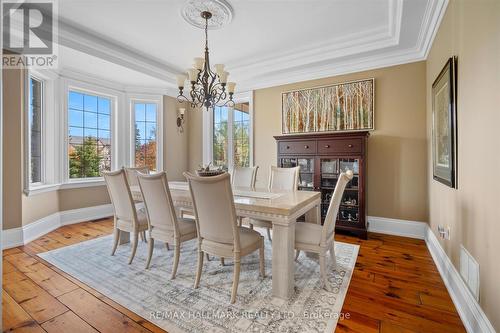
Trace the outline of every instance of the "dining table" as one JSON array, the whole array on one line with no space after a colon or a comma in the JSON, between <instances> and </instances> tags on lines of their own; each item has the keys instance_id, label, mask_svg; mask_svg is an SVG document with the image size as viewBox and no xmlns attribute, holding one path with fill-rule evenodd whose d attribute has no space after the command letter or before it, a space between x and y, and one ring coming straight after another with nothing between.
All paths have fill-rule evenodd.
<instances>
[{"instance_id":1,"label":"dining table","mask_svg":"<svg viewBox=\"0 0 500 333\"><path fill-rule=\"evenodd\" d=\"M321 224L321 192L299 190L295 191L273 190L263 188L232 187L236 212L239 217L268 221L272 222L272 290L273 296L288 300L293 295L294 287L294 263L295 227L298 218L304 215L307 222ZM171 181L169 186L174 206L178 211L185 210L193 211L193 203L187 182ZM139 186L129 186L134 201L143 201ZM128 235L123 235L123 242L129 241Z\"/></svg>"}]
</instances>

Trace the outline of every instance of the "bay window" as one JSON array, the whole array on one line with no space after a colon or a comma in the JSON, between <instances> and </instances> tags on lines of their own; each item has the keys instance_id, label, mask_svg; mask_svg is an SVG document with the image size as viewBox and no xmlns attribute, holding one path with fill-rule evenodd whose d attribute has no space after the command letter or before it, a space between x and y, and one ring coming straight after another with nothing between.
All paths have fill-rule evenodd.
<instances>
[{"instance_id":1,"label":"bay window","mask_svg":"<svg viewBox=\"0 0 500 333\"><path fill-rule=\"evenodd\" d=\"M68 94L68 142L69 178L79 178L100 177L103 171L111 171L111 118L112 102L109 97L102 96L70 90Z\"/></svg>"}]
</instances>

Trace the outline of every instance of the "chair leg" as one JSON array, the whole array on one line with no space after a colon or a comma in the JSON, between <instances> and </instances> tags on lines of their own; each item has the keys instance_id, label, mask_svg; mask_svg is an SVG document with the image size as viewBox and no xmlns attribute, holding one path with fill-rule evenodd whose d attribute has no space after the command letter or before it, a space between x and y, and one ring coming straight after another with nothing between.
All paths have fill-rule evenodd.
<instances>
[{"instance_id":1,"label":"chair leg","mask_svg":"<svg viewBox=\"0 0 500 333\"><path fill-rule=\"evenodd\" d=\"M273 242L272 241L271 235L270 228L267 228L267 234L269 241Z\"/></svg>"},{"instance_id":2,"label":"chair leg","mask_svg":"<svg viewBox=\"0 0 500 333\"><path fill-rule=\"evenodd\" d=\"M249 223L249 226L251 230L254 230L254 227L252 223Z\"/></svg>"},{"instance_id":3,"label":"chair leg","mask_svg":"<svg viewBox=\"0 0 500 333\"><path fill-rule=\"evenodd\" d=\"M144 242L148 243L146 242L148 242L147 238L146 231L141 232L143 233Z\"/></svg>"},{"instance_id":4,"label":"chair leg","mask_svg":"<svg viewBox=\"0 0 500 333\"><path fill-rule=\"evenodd\" d=\"M206 253L206 257L207 261L210 261L211 260L208 253Z\"/></svg>"},{"instance_id":5,"label":"chair leg","mask_svg":"<svg viewBox=\"0 0 500 333\"><path fill-rule=\"evenodd\" d=\"M226 265L225 264L224 257L221 257L220 260L222 266Z\"/></svg>"},{"instance_id":6,"label":"chair leg","mask_svg":"<svg viewBox=\"0 0 500 333\"><path fill-rule=\"evenodd\" d=\"M238 226L241 227L242 225L242 217L240 216L236 219L238 219Z\"/></svg>"},{"instance_id":7,"label":"chair leg","mask_svg":"<svg viewBox=\"0 0 500 333\"><path fill-rule=\"evenodd\" d=\"M149 239L148 257L146 265L146 269L149 269L151 260L152 258L154 246L154 239L152 238Z\"/></svg>"},{"instance_id":8,"label":"chair leg","mask_svg":"<svg viewBox=\"0 0 500 333\"><path fill-rule=\"evenodd\" d=\"M167 250L168 252L170 250L169 243L167 242L165 243Z\"/></svg>"},{"instance_id":9,"label":"chair leg","mask_svg":"<svg viewBox=\"0 0 500 333\"><path fill-rule=\"evenodd\" d=\"M234 267L233 284L232 288L231 299L230 303L232 304L235 303L237 291L239 283L240 269L240 258L235 256L234 261Z\"/></svg>"},{"instance_id":10,"label":"chair leg","mask_svg":"<svg viewBox=\"0 0 500 333\"><path fill-rule=\"evenodd\" d=\"M259 261L260 267L260 274L262 278L265 278L265 255L264 244L264 240L262 236L261 241L261 246L259 249L259 257L260 263Z\"/></svg>"},{"instance_id":11,"label":"chair leg","mask_svg":"<svg viewBox=\"0 0 500 333\"><path fill-rule=\"evenodd\" d=\"M130 258L128 264L131 264L133 260L136 253L138 242L138 234L140 234L136 231L133 232L133 237L132 252L130 256Z\"/></svg>"},{"instance_id":12,"label":"chair leg","mask_svg":"<svg viewBox=\"0 0 500 333\"><path fill-rule=\"evenodd\" d=\"M194 286L195 289L199 287L199 284L201 276L202 269L203 263L203 251L199 250L198 255L197 271L196 274Z\"/></svg>"},{"instance_id":13,"label":"chair leg","mask_svg":"<svg viewBox=\"0 0 500 333\"><path fill-rule=\"evenodd\" d=\"M144 235L142 231L140 233L139 231L140 240L143 241L144 241Z\"/></svg>"},{"instance_id":14,"label":"chair leg","mask_svg":"<svg viewBox=\"0 0 500 333\"><path fill-rule=\"evenodd\" d=\"M300 254L300 250L297 249L296 252L295 256L295 260L296 262Z\"/></svg>"},{"instance_id":15,"label":"chair leg","mask_svg":"<svg viewBox=\"0 0 500 333\"><path fill-rule=\"evenodd\" d=\"M114 235L114 242L111 254L111 256L114 256L116 250L119 242L120 236L120 230L116 228L115 228L113 233Z\"/></svg>"},{"instance_id":16,"label":"chair leg","mask_svg":"<svg viewBox=\"0 0 500 333\"><path fill-rule=\"evenodd\" d=\"M180 245L178 242L174 242L174 257L173 266L172 270L171 279L175 279L176 274L178 266L180 254Z\"/></svg>"},{"instance_id":17,"label":"chair leg","mask_svg":"<svg viewBox=\"0 0 500 333\"><path fill-rule=\"evenodd\" d=\"M334 242L332 242L330 246L330 258L332 265L333 269L335 270L337 267L337 262L336 258Z\"/></svg>"},{"instance_id":18,"label":"chair leg","mask_svg":"<svg viewBox=\"0 0 500 333\"><path fill-rule=\"evenodd\" d=\"M324 288L328 291L331 291L331 289L328 283L326 273L326 268L325 253L323 252L322 254L321 252L319 256L320 272L322 287Z\"/></svg>"}]
</instances>

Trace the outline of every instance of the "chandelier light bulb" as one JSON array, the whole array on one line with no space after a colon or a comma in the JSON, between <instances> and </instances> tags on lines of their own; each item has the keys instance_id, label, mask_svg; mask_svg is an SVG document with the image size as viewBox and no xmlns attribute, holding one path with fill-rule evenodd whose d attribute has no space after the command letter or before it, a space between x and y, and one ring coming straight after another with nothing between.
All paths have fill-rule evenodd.
<instances>
[{"instance_id":1,"label":"chandelier light bulb","mask_svg":"<svg viewBox=\"0 0 500 333\"><path fill-rule=\"evenodd\" d=\"M228 82L227 85L227 89L229 93L234 93L236 84L235 82Z\"/></svg>"},{"instance_id":2,"label":"chandelier light bulb","mask_svg":"<svg viewBox=\"0 0 500 333\"><path fill-rule=\"evenodd\" d=\"M219 74L220 82L225 84L227 81L229 74L229 72L225 71L220 75Z\"/></svg>"},{"instance_id":3,"label":"chandelier light bulb","mask_svg":"<svg viewBox=\"0 0 500 333\"><path fill-rule=\"evenodd\" d=\"M188 70L189 80L192 83L197 81L197 79L199 71L196 69L194 68L192 68Z\"/></svg>"},{"instance_id":4,"label":"chandelier light bulb","mask_svg":"<svg viewBox=\"0 0 500 333\"><path fill-rule=\"evenodd\" d=\"M221 76L224 71L225 65L223 64L216 64L214 65L215 71L219 77Z\"/></svg>"},{"instance_id":5,"label":"chandelier light bulb","mask_svg":"<svg viewBox=\"0 0 500 333\"><path fill-rule=\"evenodd\" d=\"M194 68L198 70L202 70L204 65L205 59L200 57L196 57L195 59L194 57Z\"/></svg>"},{"instance_id":6,"label":"chandelier light bulb","mask_svg":"<svg viewBox=\"0 0 500 333\"><path fill-rule=\"evenodd\" d=\"M183 89L186 79L188 78L185 75L181 74L179 75L177 75L177 85L180 89L181 86Z\"/></svg>"}]
</instances>

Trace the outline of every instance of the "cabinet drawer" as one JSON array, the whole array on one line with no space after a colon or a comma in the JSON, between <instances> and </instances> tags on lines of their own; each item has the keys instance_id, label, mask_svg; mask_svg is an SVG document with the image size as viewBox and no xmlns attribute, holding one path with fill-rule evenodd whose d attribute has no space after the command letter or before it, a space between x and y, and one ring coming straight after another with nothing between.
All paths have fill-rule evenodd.
<instances>
[{"instance_id":1,"label":"cabinet drawer","mask_svg":"<svg viewBox=\"0 0 500 333\"><path fill-rule=\"evenodd\" d=\"M360 153L362 150L362 139L337 139L335 140L322 140L318 141L318 153L324 154L325 153Z\"/></svg>"},{"instance_id":2,"label":"cabinet drawer","mask_svg":"<svg viewBox=\"0 0 500 333\"><path fill-rule=\"evenodd\" d=\"M312 140L306 140L302 141L289 141L279 142L279 154L315 154L317 150L316 149L316 141Z\"/></svg>"}]
</instances>

